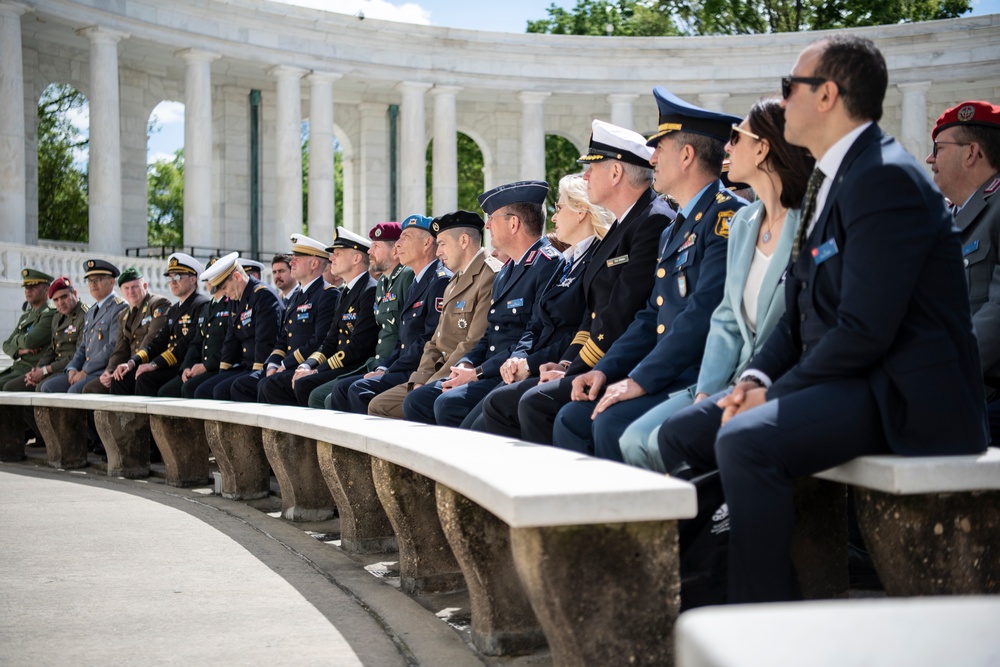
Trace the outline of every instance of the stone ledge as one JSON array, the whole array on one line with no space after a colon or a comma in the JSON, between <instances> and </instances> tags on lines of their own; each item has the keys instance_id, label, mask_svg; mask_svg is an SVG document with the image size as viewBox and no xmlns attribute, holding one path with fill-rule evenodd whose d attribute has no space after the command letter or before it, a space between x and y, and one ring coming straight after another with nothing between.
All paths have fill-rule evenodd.
<instances>
[{"instance_id":1,"label":"stone ledge","mask_svg":"<svg viewBox=\"0 0 1000 667\"><path fill-rule=\"evenodd\" d=\"M844 464L819 473L815 477L861 487L896 495L903 495L991 490L1000 490L1000 449L991 446L985 453L978 455L941 456L927 457L904 457L893 455L885 455L861 457Z\"/></svg>"}]
</instances>

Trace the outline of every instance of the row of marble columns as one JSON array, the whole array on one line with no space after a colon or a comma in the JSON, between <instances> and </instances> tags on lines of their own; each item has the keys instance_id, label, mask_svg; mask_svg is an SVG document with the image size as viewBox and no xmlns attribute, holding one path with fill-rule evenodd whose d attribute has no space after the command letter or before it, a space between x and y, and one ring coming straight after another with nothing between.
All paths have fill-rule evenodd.
<instances>
[{"instance_id":1,"label":"row of marble columns","mask_svg":"<svg viewBox=\"0 0 1000 667\"><path fill-rule=\"evenodd\" d=\"M280 244L293 233L301 230L302 188L300 129L302 120L301 88L304 77L310 92L309 231L316 239L331 240L334 232L334 84L342 75L279 65L268 70L276 81L275 240ZM118 43L129 35L95 26L77 31L90 42L90 249L113 254L122 254L122 175ZM401 96L399 144L399 216L426 211L425 97L429 90L433 99L433 216L457 208L457 98L462 88L409 81L396 85ZM18 1L0 0L0 156L0 241L26 242L25 151L25 113L20 16L31 9ZM184 244L208 249L218 244L213 216L211 63L220 55L187 48L174 54L185 63L185 157ZM549 92L525 91L517 95L521 105L520 178L545 178L545 140L544 105ZM921 158L928 144L926 109L930 82L898 84L902 95L902 142ZM374 188L375 180L387 180L388 165L378 153L387 151L387 141L362 142L358 174L363 199L358 209L362 228L379 221L368 217L387 208L366 200L368 190L386 192L385 186ZM361 135L368 138L385 134L387 104L363 102L359 105ZM613 124L633 128L634 93L607 95ZM697 103L709 109L721 110L728 93L701 93Z\"/></svg>"}]
</instances>

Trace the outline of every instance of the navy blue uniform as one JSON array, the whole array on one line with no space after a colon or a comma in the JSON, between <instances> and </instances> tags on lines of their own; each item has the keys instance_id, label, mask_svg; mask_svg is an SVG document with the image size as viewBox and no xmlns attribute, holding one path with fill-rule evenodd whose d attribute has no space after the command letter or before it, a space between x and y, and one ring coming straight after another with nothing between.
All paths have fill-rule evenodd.
<instances>
[{"instance_id":1,"label":"navy blue uniform","mask_svg":"<svg viewBox=\"0 0 1000 667\"><path fill-rule=\"evenodd\" d=\"M440 380L411 391L404 400L403 411L408 420L450 426L460 426L480 400L501 382L500 367L510 356L527 327L535 302L553 275L562 265L562 256L545 237L540 237L529 249L521 260L508 262L496 275L492 289L492 304L488 313L486 331L477 344L459 363L468 363L476 368L478 380L442 393L441 385L446 380Z\"/></svg>"},{"instance_id":2,"label":"navy blue uniform","mask_svg":"<svg viewBox=\"0 0 1000 667\"><path fill-rule=\"evenodd\" d=\"M229 326L223 345L220 363L220 374L202 383L195 391L195 398L214 398L218 400L231 400L230 387L238 378L261 370L274 345L279 325L280 303L268 286L247 275L247 283L239 300L230 304Z\"/></svg>"},{"instance_id":3,"label":"navy blue uniform","mask_svg":"<svg viewBox=\"0 0 1000 667\"><path fill-rule=\"evenodd\" d=\"M230 316L230 306L228 298L224 296L217 300L212 299L203 305L195 323L195 332L181 365L179 374L160 388L157 395L163 397L178 397L193 398L195 391L200 384L215 376L219 370L222 348L227 333ZM183 383L181 377L184 371L197 365L202 364L205 368L204 372L191 378Z\"/></svg>"},{"instance_id":4,"label":"navy blue uniform","mask_svg":"<svg viewBox=\"0 0 1000 667\"><path fill-rule=\"evenodd\" d=\"M381 376L368 378L356 375L339 381L330 395L330 409L353 412L359 414L368 414L368 403L377 395L390 388L407 381L410 375L418 366L425 342L431 338L436 330L443 306L443 294L452 275L437 259L425 269L422 279L411 283L399 314L400 319L398 340L390 356L380 361L386 370Z\"/></svg>"},{"instance_id":5,"label":"navy blue uniform","mask_svg":"<svg viewBox=\"0 0 1000 667\"><path fill-rule=\"evenodd\" d=\"M183 301L171 305L167 312L167 324L156 335L151 342L131 358L136 365L150 363L157 369L141 374L134 382L134 395L156 396L161 386L179 374L181 364L196 333L196 319L209 298L196 290Z\"/></svg>"},{"instance_id":6,"label":"navy blue uniform","mask_svg":"<svg viewBox=\"0 0 1000 667\"><path fill-rule=\"evenodd\" d=\"M729 219L747 203L727 191L718 179L705 190L691 209L688 219L679 218L661 236L653 290L645 308L638 312L626 331L593 369L604 372L608 385L628 377L645 390L646 395L611 405L592 422L590 418L596 401L575 401L567 404L558 413L553 430L553 443L558 446L621 461L619 437L633 421L667 398L671 393L696 383L712 314L722 299L725 281Z\"/></svg>"}]
</instances>

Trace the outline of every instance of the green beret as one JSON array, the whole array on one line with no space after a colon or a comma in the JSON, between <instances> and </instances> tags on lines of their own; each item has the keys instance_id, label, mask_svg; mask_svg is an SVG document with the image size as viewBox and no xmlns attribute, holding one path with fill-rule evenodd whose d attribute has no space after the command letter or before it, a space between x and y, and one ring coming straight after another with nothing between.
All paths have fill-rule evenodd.
<instances>
[{"instance_id":1,"label":"green beret","mask_svg":"<svg viewBox=\"0 0 1000 667\"><path fill-rule=\"evenodd\" d=\"M119 287L128 282L134 281L142 278L143 276L137 267L129 267L122 272L118 279L117 283Z\"/></svg>"}]
</instances>

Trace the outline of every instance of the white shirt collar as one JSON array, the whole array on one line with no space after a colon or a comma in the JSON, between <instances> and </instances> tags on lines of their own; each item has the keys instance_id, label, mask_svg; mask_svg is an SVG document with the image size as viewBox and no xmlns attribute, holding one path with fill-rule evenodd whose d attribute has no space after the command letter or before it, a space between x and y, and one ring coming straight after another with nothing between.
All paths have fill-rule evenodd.
<instances>
[{"instance_id":1,"label":"white shirt collar","mask_svg":"<svg viewBox=\"0 0 1000 667\"><path fill-rule=\"evenodd\" d=\"M315 278L305 285L301 285L300 288L302 292L307 292L311 285L317 281L322 279L322 276L318 276L320 277ZM289 292L289 294L287 298L291 296L293 292Z\"/></svg>"},{"instance_id":2,"label":"white shirt collar","mask_svg":"<svg viewBox=\"0 0 1000 667\"><path fill-rule=\"evenodd\" d=\"M353 278L346 286L344 291L350 291L357 283L361 279L368 275L368 271L364 271Z\"/></svg>"},{"instance_id":3,"label":"white shirt collar","mask_svg":"<svg viewBox=\"0 0 1000 667\"><path fill-rule=\"evenodd\" d=\"M817 195L816 205L812 220L806 221L808 225L807 232L811 233L820 214L824 208L835 177L846 155L857 139L873 122L867 121L845 135L829 148L815 166L821 170L825 176L824 180Z\"/></svg>"}]
</instances>

